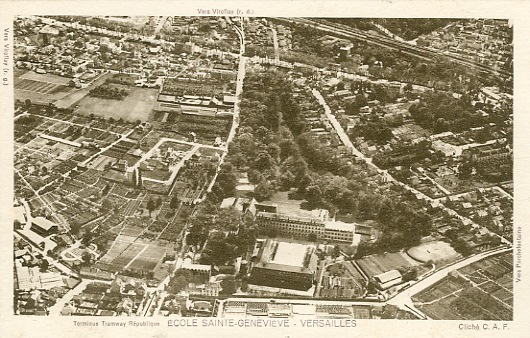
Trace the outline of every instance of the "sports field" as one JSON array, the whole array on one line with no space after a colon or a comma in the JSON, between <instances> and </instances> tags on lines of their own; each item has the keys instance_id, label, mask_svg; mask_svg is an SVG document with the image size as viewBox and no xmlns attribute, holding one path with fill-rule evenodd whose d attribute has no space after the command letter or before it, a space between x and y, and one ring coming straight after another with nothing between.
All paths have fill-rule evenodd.
<instances>
[{"instance_id":1,"label":"sports field","mask_svg":"<svg viewBox=\"0 0 530 338\"><path fill-rule=\"evenodd\" d=\"M364 257L356 261L356 262L366 275L370 277L392 270L400 268L406 268L414 266L418 266L420 263L413 260L404 253L389 253L372 255Z\"/></svg>"},{"instance_id":2,"label":"sports field","mask_svg":"<svg viewBox=\"0 0 530 338\"><path fill-rule=\"evenodd\" d=\"M157 245L157 242L151 242L139 239L135 236L139 235L137 227L126 227L125 231L130 228L130 232L119 235L115 240L111 248L94 266L106 271L117 272L121 271L126 268L138 271L153 272L158 264L165 256L167 248Z\"/></svg>"},{"instance_id":3,"label":"sports field","mask_svg":"<svg viewBox=\"0 0 530 338\"><path fill-rule=\"evenodd\" d=\"M151 245L149 245L145 251L144 251L131 263L130 268L136 270L150 271L153 272L159 262L164 258L166 253L166 249L162 247Z\"/></svg>"},{"instance_id":4,"label":"sports field","mask_svg":"<svg viewBox=\"0 0 530 338\"><path fill-rule=\"evenodd\" d=\"M115 119L121 118L128 121L133 122L138 120L142 121L146 121L155 104L158 93L157 89L131 87L129 95L123 100L105 99L87 96L77 103L79 107L74 111L77 113L88 116L91 114L107 118L111 117Z\"/></svg>"},{"instance_id":5,"label":"sports field","mask_svg":"<svg viewBox=\"0 0 530 338\"><path fill-rule=\"evenodd\" d=\"M411 248L407 251L407 254L414 259L421 262L426 262L430 260L435 261L433 262L455 259L459 257L459 254L453 249L449 243L441 241L433 241L431 242L423 243L415 247Z\"/></svg>"},{"instance_id":6,"label":"sports field","mask_svg":"<svg viewBox=\"0 0 530 338\"><path fill-rule=\"evenodd\" d=\"M132 237L124 235L119 235L116 239L109 251L104 255L96 265L96 267L103 269L107 271L120 271L128 264L145 248L145 244L138 243L134 243L135 237Z\"/></svg>"}]
</instances>

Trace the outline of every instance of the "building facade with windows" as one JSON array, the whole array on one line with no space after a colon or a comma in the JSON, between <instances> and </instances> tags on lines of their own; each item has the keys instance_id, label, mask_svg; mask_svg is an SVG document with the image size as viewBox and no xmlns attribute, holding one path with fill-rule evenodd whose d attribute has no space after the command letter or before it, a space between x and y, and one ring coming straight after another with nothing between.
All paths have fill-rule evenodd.
<instances>
[{"instance_id":1,"label":"building facade with windows","mask_svg":"<svg viewBox=\"0 0 530 338\"><path fill-rule=\"evenodd\" d=\"M329 217L329 211L322 209L317 209L307 212L307 216L296 216L284 214L276 210L272 211L261 211L257 204L256 221L259 226L275 228L279 235L297 239L302 239L306 240L310 238L310 234L314 235L316 240L322 241L327 240L327 241L352 242L355 234L355 224L337 221Z\"/></svg>"}]
</instances>

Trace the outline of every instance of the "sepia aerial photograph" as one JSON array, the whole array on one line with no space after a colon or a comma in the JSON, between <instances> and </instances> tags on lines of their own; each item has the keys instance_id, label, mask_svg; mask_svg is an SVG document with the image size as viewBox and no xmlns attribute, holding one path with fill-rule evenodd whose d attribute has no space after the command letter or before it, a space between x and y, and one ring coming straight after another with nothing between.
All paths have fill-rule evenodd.
<instances>
[{"instance_id":1,"label":"sepia aerial photograph","mask_svg":"<svg viewBox=\"0 0 530 338\"><path fill-rule=\"evenodd\" d=\"M251 17L221 12L207 16L106 16L30 15L13 17L13 85L14 91L13 226L13 312L17 316L72 316L77 326L120 326L148 326L170 319L168 326L181 326L193 319L210 326L270 326L301 320L307 327L351 327L360 319L487 321L514 321L514 247L521 230L513 227L513 25L510 20L490 18L387 18Z\"/></svg>"}]
</instances>

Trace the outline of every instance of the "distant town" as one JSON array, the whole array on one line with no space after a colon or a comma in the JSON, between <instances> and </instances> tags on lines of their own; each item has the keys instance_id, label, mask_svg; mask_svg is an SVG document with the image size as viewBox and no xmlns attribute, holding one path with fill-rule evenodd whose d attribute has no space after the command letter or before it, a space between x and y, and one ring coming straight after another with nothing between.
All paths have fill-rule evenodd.
<instances>
[{"instance_id":1,"label":"distant town","mask_svg":"<svg viewBox=\"0 0 530 338\"><path fill-rule=\"evenodd\" d=\"M209 317L232 319L287 318L309 319L513 320L513 27L507 19L274 18L239 17L223 12L202 14L231 16L23 16L14 19L14 259L14 314L46 316Z\"/></svg>"}]
</instances>

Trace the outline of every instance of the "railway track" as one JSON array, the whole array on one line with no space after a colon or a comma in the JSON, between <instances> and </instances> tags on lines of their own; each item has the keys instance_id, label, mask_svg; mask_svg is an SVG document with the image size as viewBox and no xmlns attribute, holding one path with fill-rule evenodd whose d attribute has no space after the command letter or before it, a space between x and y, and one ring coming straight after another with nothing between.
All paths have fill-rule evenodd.
<instances>
[{"instance_id":1,"label":"railway track","mask_svg":"<svg viewBox=\"0 0 530 338\"><path fill-rule=\"evenodd\" d=\"M383 47L392 49L427 60L431 60L435 57L443 57L453 62L473 69L480 72L499 76L505 79L514 75L509 72L504 70L497 70L492 67L455 55L445 54L441 52L418 46L412 45L406 42L401 42L385 36L368 32L341 24L330 22L324 19L290 18L275 18L282 21L307 25L317 29L343 36L349 38L353 38Z\"/></svg>"}]
</instances>

